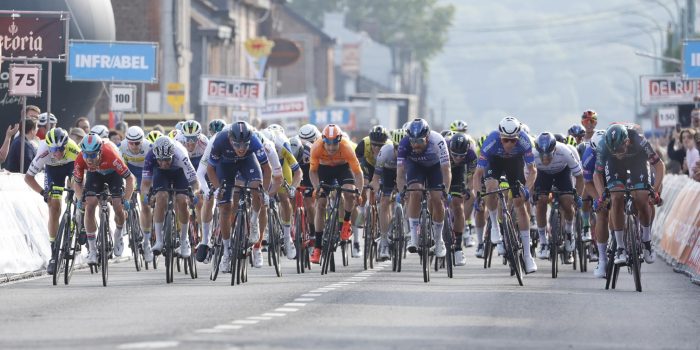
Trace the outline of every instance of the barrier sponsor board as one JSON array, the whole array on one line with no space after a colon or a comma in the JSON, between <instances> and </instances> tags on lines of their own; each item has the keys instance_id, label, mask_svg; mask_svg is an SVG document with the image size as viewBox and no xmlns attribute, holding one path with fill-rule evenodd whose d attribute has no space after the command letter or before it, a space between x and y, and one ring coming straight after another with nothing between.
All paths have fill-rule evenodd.
<instances>
[{"instance_id":1,"label":"barrier sponsor board","mask_svg":"<svg viewBox=\"0 0 700 350\"><path fill-rule=\"evenodd\" d=\"M242 106L261 107L265 106L265 82L262 80L257 80L233 77L215 76L202 76L200 86L200 103L204 105L233 106Z\"/></svg>"},{"instance_id":2,"label":"barrier sponsor board","mask_svg":"<svg viewBox=\"0 0 700 350\"><path fill-rule=\"evenodd\" d=\"M150 83L154 83L158 81L157 75L158 71L157 61L158 51L158 44L150 42L112 42L71 40L69 44L69 51L66 77L67 81L104 81Z\"/></svg>"},{"instance_id":3,"label":"barrier sponsor board","mask_svg":"<svg viewBox=\"0 0 700 350\"><path fill-rule=\"evenodd\" d=\"M686 80L677 75L659 75L655 76L640 76L640 83L641 105L668 104L679 104L694 103L693 99L700 91L700 80Z\"/></svg>"},{"instance_id":4,"label":"barrier sponsor board","mask_svg":"<svg viewBox=\"0 0 700 350\"><path fill-rule=\"evenodd\" d=\"M292 118L308 118L309 114L308 105L308 100L306 95L301 95L299 96L293 96L272 98L267 100L265 107L261 109L260 117L264 120L276 120Z\"/></svg>"}]
</instances>

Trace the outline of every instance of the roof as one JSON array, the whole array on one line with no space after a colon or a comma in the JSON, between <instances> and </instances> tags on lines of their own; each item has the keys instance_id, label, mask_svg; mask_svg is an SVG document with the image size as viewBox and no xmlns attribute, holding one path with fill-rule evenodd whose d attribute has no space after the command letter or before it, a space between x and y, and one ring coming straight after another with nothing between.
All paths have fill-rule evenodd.
<instances>
[{"instance_id":1,"label":"roof","mask_svg":"<svg viewBox=\"0 0 700 350\"><path fill-rule=\"evenodd\" d=\"M318 35L324 41L331 43L336 43L335 39L331 37L318 27L313 24L307 20L302 16L294 11L285 4L283 4L279 7L283 8L286 13L291 17L300 23L312 32Z\"/></svg>"}]
</instances>

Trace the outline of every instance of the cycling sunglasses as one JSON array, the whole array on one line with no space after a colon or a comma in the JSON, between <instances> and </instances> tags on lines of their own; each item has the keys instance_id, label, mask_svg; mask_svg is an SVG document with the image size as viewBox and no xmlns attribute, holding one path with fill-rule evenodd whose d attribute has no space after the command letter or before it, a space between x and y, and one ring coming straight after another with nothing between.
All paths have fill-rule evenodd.
<instances>
[{"instance_id":1,"label":"cycling sunglasses","mask_svg":"<svg viewBox=\"0 0 700 350\"><path fill-rule=\"evenodd\" d=\"M65 150L65 146L58 146L54 147L50 147L49 150L52 153L59 152L63 152Z\"/></svg>"},{"instance_id":2,"label":"cycling sunglasses","mask_svg":"<svg viewBox=\"0 0 700 350\"><path fill-rule=\"evenodd\" d=\"M464 158L468 155L466 153L462 154L451 152L452 157L455 158Z\"/></svg>"},{"instance_id":3,"label":"cycling sunglasses","mask_svg":"<svg viewBox=\"0 0 700 350\"><path fill-rule=\"evenodd\" d=\"M420 138L409 138L409 142L414 145L423 145L427 143L427 139L422 137Z\"/></svg>"},{"instance_id":4,"label":"cycling sunglasses","mask_svg":"<svg viewBox=\"0 0 700 350\"><path fill-rule=\"evenodd\" d=\"M130 145L139 146L142 144L142 141L128 141L129 146Z\"/></svg>"},{"instance_id":5,"label":"cycling sunglasses","mask_svg":"<svg viewBox=\"0 0 700 350\"><path fill-rule=\"evenodd\" d=\"M99 151L93 152L87 152L83 151L82 153L82 157L85 159L94 159L98 157L99 155Z\"/></svg>"},{"instance_id":6,"label":"cycling sunglasses","mask_svg":"<svg viewBox=\"0 0 700 350\"><path fill-rule=\"evenodd\" d=\"M375 147L380 148L384 146L384 144L374 143L369 144L372 146L370 147Z\"/></svg>"},{"instance_id":7,"label":"cycling sunglasses","mask_svg":"<svg viewBox=\"0 0 700 350\"><path fill-rule=\"evenodd\" d=\"M247 142L232 142L232 145L234 149L245 149L249 147L250 145L250 141L245 141Z\"/></svg>"},{"instance_id":8,"label":"cycling sunglasses","mask_svg":"<svg viewBox=\"0 0 700 350\"><path fill-rule=\"evenodd\" d=\"M185 139L186 142L189 143L194 143L198 142L198 139L200 139L196 136L186 136Z\"/></svg>"},{"instance_id":9,"label":"cycling sunglasses","mask_svg":"<svg viewBox=\"0 0 700 350\"><path fill-rule=\"evenodd\" d=\"M330 139L324 137L323 139L324 143L328 144L329 145L334 145L339 144L341 140L340 138Z\"/></svg>"},{"instance_id":10,"label":"cycling sunglasses","mask_svg":"<svg viewBox=\"0 0 700 350\"><path fill-rule=\"evenodd\" d=\"M157 158L157 161L163 162L167 162L172 161L173 157L171 156L169 157Z\"/></svg>"},{"instance_id":11,"label":"cycling sunglasses","mask_svg":"<svg viewBox=\"0 0 700 350\"><path fill-rule=\"evenodd\" d=\"M505 144L506 143L513 143L513 144L517 143L518 139L514 138L501 138L501 142Z\"/></svg>"}]
</instances>

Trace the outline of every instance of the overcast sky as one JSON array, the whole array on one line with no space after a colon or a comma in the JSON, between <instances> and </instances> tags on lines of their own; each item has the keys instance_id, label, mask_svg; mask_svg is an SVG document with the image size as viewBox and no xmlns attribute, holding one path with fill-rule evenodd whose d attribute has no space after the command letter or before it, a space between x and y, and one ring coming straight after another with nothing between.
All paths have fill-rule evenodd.
<instances>
[{"instance_id":1,"label":"overcast sky","mask_svg":"<svg viewBox=\"0 0 700 350\"><path fill-rule=\"evenodd\" d=\"M601 126L613 121L632 120L634 115L635 89L640 74L652 74L660 68L657 61L635 55L635 51L654 52L652 35L657 46L656 51L660 54L665 35L661 36L654 21L664 29L670 19L669 13L654 0L599 0L577 1L539 0L522 1L518 0L484 1L467 0L443 0L456 6L454 22L445 49L430 62L429 107L435 110L436 117L440 119L443 99L447 120L464 119L469 123L473 134L479 135L495 128L499 120L508 115L513 115L529 125L533 132L549 131L564 132L573 123L578 121L583 110L590 108L598 112ZM669 8L676 19L674 0L658 0Z\"/></svg>"}]
</instances>

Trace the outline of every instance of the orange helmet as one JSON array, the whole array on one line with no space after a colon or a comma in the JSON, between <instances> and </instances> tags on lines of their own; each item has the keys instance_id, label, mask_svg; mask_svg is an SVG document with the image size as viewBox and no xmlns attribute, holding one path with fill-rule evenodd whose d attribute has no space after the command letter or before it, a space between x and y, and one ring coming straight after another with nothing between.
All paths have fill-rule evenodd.
<instances>
[{"instance_id":1,"label":"orange helmet","mask_svg":"<svg viewBox=\"0 0 700 350\"><path fill-rule=\"evenodd\" d=\"M323 129L322 133L323 141L329 144L336 144L340 142L342 138L342 131L339 126L333 124L329 124Z\"/></svg>"},{"instance_id":2,"label":"orange helmet","mask_svg":"<svg viewBox=\"0 0 700 350\"><path fill-rule=\"evenodd\" d=\"M581 117L582 120L588 120L597 121L597 114L595 111L591 110L587 110L585 111L584 111Z\"/></svg>"}]
</instances>

